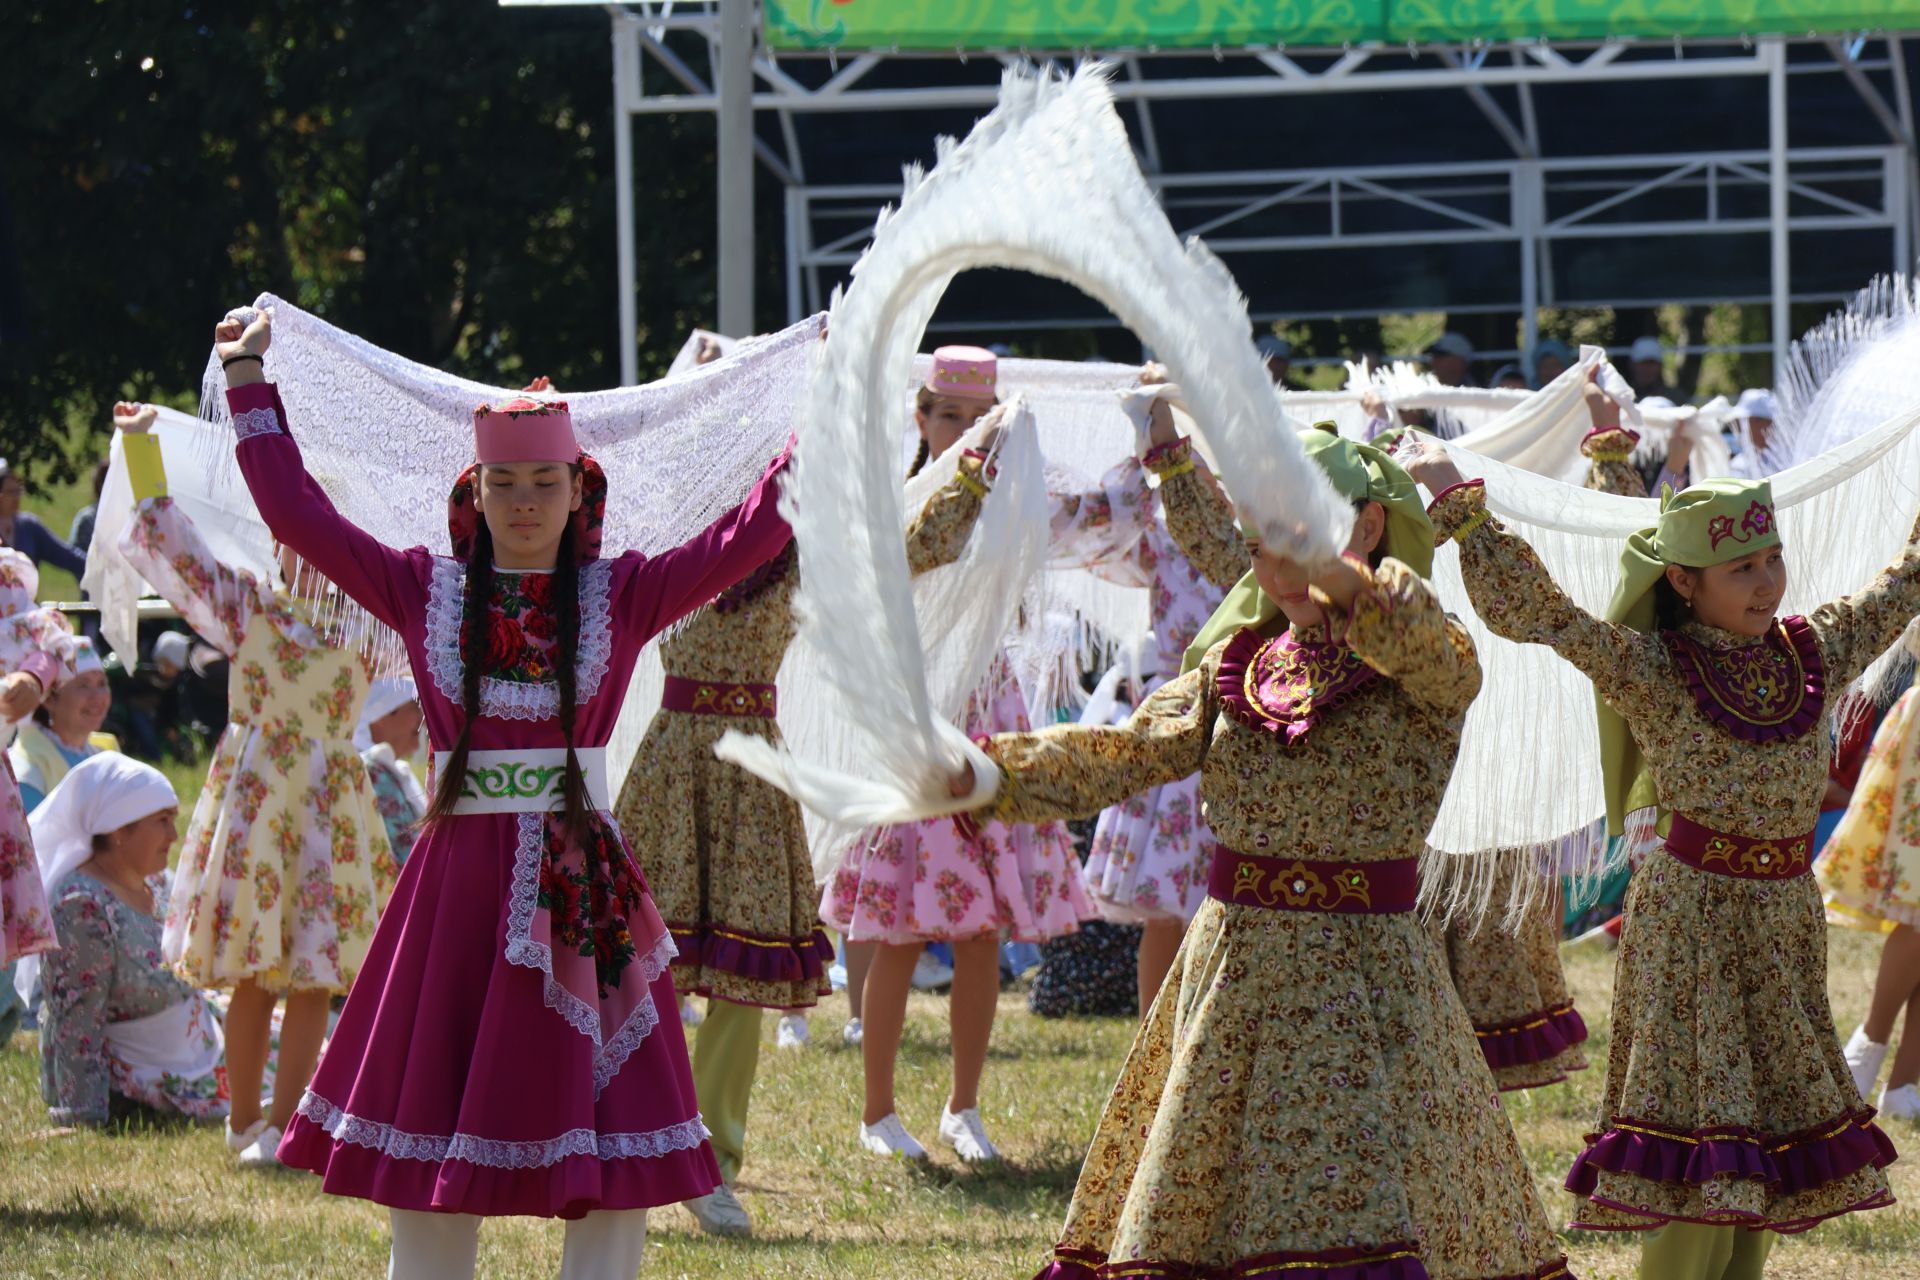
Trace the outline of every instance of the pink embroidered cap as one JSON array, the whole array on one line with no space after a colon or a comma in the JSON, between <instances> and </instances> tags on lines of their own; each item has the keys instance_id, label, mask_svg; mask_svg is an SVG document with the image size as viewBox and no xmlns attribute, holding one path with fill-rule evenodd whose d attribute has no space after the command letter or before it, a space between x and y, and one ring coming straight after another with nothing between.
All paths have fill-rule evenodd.
<instances>
[{"instance_id":1,"label":"pink embroidered cap","mask_svg":"<svg viewBox=\"0 0 1920 1280\"><path fill-rule=\"evenodd\" d=\"M935 350L933 371L926 385L936 395L979 400L995 399L997 383L997 358L994 353L983 348L968 346L945 346Z\"/></svg>"},{"instance_id":2,"label":"pink embroidered cap","mask_svg":"<svg viewBox=\"0 0 1920 1280\"><path fill-rule=\"evenodd\" d=\"M574 462L581 453L565 401L542 401L521 397L497 406L482 404L473 412L477 462L485 464L538 461Z\"/></svg>"}]
</instances>

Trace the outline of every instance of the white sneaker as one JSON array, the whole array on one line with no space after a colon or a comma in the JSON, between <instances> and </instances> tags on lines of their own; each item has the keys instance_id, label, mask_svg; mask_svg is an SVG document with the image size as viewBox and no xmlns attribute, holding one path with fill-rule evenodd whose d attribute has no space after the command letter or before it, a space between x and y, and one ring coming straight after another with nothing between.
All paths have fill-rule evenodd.
<instances>
[{"instance_id":1,"label":"white sneaker","mask_svg":"<svg viewBox=\"0 0 1920 1280\"><path fill-rule=\"evenodd\" d=\"M730 1188L722 1184L709 1194L682 1202L707 1234L730 1237L745 1237L751 1235L751 1224L748 1214Z\"/></svg>"},{"instance_id":2,"label":"white sneaker","mask_svg":"<svg viewBox=\"0 0 1920 1280\"><path fill-rule=\"evenodd\" d=\"M1889 1051L1889 1045L1871 1041L1862 1025L1855 1029L1843 1049L1843 1055L1850 1069L1854 1083L1863 1100L1870 1096L1883 1063Z\"/></svg>"},{"instance_id":3,"label":"white sneaker","mask_svg":"<svg viewBox=\"0 0 1920 1280\"><path fill-rule=\"evenodd\" d=\"M913 1160L925 1160L928 1154L925 1148L906 1131L896 1113L890 1113L874 1125L861 1124L859 1135L861 1146L870 1153L883 1156L897 1156Z\"/></svg>"},{"instance_id":4,"label":"white sneaker","mask_svg":"<svg viewBox=\"0 0 1920 1280\"><path fill-rule=\"evenodd\" d=\"M690 1028L697 1028L705 1021L705 1014L694 1002L693 997L684 997L681 1002L680 1015L683 1025Z\"/></svg>"},{"instance_id":5,"label":"white sneaker","mask_svg":"<svg viewBox=\"0 0 1920 1280\"><path fill-rule=\"evenodd\" d=\"M969 1164L1000 1159L1000 1153L987 1136L978 1108L968 1108L957 1114L952 1113L943 1106L939 1127L940 1139L955 1148L958 1157Z\"/></svg>"},{"instance_id":6,"label":"white sneaker","mask_svg":"<svg viewBox=\"0 0 1920 1280\"><path fill-rule=\"evenodd\" d=\"M805 1015L797 1014L786 1014L780 1018L776 1032L776 1047L783 1049L798 1049L806 1047L810 1042L810 1031L808 1021Z\"/></svg>"},{"instance_id":7,"label":"white sneaker","mask_svg":"<svg viewBox=\"0 0 1920 1280\"><path fill-rule=\"evenodd\" d=\"M847 1045L856 1047L862 1044L863 1038L863 1025L860 1018L850 1018L842 1029L842 1038Z\"/></svg>"},{"instance_id":8,"label":"white sneaker","mask_svg":"<svg viewBox=\"0 0 1920 1280\"><path fill-rule=\"evenodd\" d=\"M280 1163L277 1154L277 1148L282 1136L282 1131L276 1127L266 1124L258 1133L252 1143L238 1153L237 1162L243 1167L279 1167Z\"/></svg>"},{"instance_id":9,"label":"white sneaker","mask_svg":"<svg viewBox=\"0 0 1920 1280\"><path fill-rule=\"evenodd\" d=\"M930 952L923 949L917 958L911 980L912 987L917 990L935 990L952 985L954 970L939 960Z\"/></svg>"},{"instance_id":10,"label":"white sneaker","mask_svg":"<svg viewBox=\"0 0 1920 1280\"><path fill-rule=\"evenodd\" d=\"M1890 1116L1910 1122L1920 1122L1920 1089L1911 1083L1897 1088L1882 1090L1877 1111L1883 1116Z\"/></svg>"},{"instance_id":11,"label":"white sneaker","mask_svg":"<svg viewBox=\"0 0 1920 1280\"><path fill-rule=\"evenodd\" d=\"M231 1126L231 1118L227 1119L224 1126L225 1140L230 1152L237 1156L251 1147L262 1132L268 1128L268 1120L263 1116L255 1121L242 1132L236 1133Z\"/></svg>"}]
</instances>

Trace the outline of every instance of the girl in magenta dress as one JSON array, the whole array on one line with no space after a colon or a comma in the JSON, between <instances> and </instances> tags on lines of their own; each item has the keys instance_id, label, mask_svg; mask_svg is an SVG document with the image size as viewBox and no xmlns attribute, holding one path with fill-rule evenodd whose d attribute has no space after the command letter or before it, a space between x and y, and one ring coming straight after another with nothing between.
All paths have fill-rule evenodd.
<instances>
[{"instance_id":1,"label":"girl in magenta dress","mask_svg":"<svg viewBox=\"0 0 1920 1280\"><path fill-rule=\"evenodd\" d=\"M668 968L675 948L609 812L604 752L639 650L652 635L746 575L786 544L790 531L776 512L778 460L744 502L686 544L657 556L598 557L607 483L598 465L577 447L566 405L523 400L475 411L476 463L457 478L449 507L454 557L386 547L341 517L304 468L275 386L262 380L271 320L222 323L215 348L226 363L239 466L269 528L404 640L418 685L437 778L434 801L328 1049L278 1151L284 1163L322 1174L327 1192L371 1199L393 1210L393 1276L471 1276L480 1216L515 1214L569 1219L562 1278L632 1277L638 1269L646 1208L708 1194L721 1180L697 1108Z\"/></svg>"}]
</instances>

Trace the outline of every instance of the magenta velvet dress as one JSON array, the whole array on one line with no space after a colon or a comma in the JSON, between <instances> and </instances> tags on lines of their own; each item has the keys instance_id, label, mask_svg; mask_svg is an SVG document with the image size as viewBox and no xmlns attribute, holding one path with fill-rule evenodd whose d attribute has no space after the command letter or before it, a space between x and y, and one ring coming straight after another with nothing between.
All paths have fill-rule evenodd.
<instances>
[{"instance_id":1,"label":"magenta velvet dress","mask_svg":"<svg viewBox=\"0 0 1920 1280\"><path fill-rule=\"evenodd\" d=\"M284 1163L323 1175L325 1190L408 1210L576 1218L590 1211L646 1208L706 1194L721 1181L698 1109L668 967L675 948L611 819L590 851L563 837L557 821L539 813L464 814L427 826L413 847L328 1048L278 1150ZM305 470L271 383L230 391L241 470L270 529L405 640L433 749L450 750L463 723L459 635L465 564L447 557L386 547L341 517ZM776 511L776 463L744 502L688 544L651 558L636 552L581 564L576 748L607 744L635 661L646 640L777 553L791 535ZM470 741L474 750L562 747L551 664L551 574L499 574L488 622L493 651ZM602 939L584 895L591 856L638 889ZM612 960L598 959L594 939L608 942Z\"/></svg>"}]
</instances>

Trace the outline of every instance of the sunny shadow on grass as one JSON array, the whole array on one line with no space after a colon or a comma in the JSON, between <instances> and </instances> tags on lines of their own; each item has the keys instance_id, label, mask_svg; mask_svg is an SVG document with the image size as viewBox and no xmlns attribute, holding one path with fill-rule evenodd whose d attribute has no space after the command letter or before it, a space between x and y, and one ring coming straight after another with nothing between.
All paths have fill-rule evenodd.
<instances>
[{"instance_id":1,"label":"sunny shadow on grass","mask_svg":"<svg viewBox=\"0 0 1920 1280\"><path fill-rule=\"evenodd\" d=\"M1133 1032L1129 1020L1042 1021L1027 1014L1019 994L1007 993L983 1092L983 1113L1008 1158L1000 1167L971 1170L938 1145L924 1169L868 1158L855 1145L861 1079L858 1053L838 1041L846 1006L838 997L813 1018L815 1044L800 1053L775 1050L769 1020L740 1195L755 1217L757 1237L740 1242L705 1238L677 1206L655 1214L644 1275L694 1280L963 1280L1031 1277L1054 1240L1085 1145ZM47 1137L32 1039L22 1036L0 1055L0 1277L309 1277L348 1280L385 1274L385 1214L371 1205L325 1197L306 1174L244 1176L230 1166L216 1132L144 1124L110 1132ZM1564 1222L1571 1202L1558 1188L1583 1132L1591 1126L1605 1062L1611 956L1577 959L1568 975L1593 1033L1591 1070L1563 1085L1507 1098L1523 1148L1553 1218ZM1780 1245L1767 1274L1775 1280L1867 1280L1920 1275L1920 1162L1919 1158L1894 1167L1897 1207L1832 1223ZM904 1123L930 1145L948 1082L944 1001L915 996L899 1070L899 1102ZM482 1234L480 1275L516 1280L553 1276L560 1260L560 1228L553 1223L510 1219L489 1224ZM1867 1000L1876 953L1872 940L1835 933L1832 944L1832 988L1837 1020L1849 1031ZM1566 1242L1584 1280L1632 1280L1637 1241L1581 1233ZM1920 1155L1920 1129L1895 1123L1888 1128L1896 1143Z\"/></svg>"}]
</instances>

